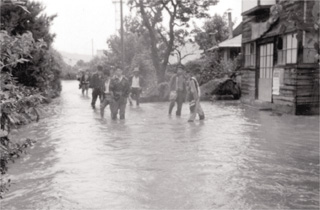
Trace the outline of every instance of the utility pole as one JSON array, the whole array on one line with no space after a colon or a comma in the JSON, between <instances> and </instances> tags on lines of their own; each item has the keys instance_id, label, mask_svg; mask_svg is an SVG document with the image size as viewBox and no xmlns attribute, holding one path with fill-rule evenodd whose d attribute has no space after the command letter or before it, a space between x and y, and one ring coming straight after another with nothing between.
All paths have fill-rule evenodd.
<instances>
[{"instance_id":1,"label":"utility pole","mask_svg":"<svg viewBox=\"0 0 320 210\"><path fill-rule=\"evenodd\" d=\"M93 42L93 38L92 40L92 44L91 42L92 46L92 59L94 56L94 46L93 48L94 43Z\"/></svg>"},{"instance_id":2,"label":"utility pole","mask_svg":"<svg viewBox=\"0 0 320 210\"><path fill-rule=\"evenodd\" d=\"M119 29L120 23L120 14L118 13L120 13L119 9L120 11L120 6L118 5L120 2L120 0L113 0L112 3L114 4L115 14L115 32L118 34L120 27Z\"/></svg>"},{"instance_id":3,"label":"utility pole","mask_svg":"<svg viewBox=\"0 0 320 210\"><path fill-rule=\"evenodd\" d=\"M120 0L120 14L121 30L120 28L121 32L120 31L121 35L121 62L123 72L124 70L124 64L125 66L124 59L125 61L124 56L125 58L124 53L124 36L123 21L123 0Z\"/></svg>"}]
</instances>

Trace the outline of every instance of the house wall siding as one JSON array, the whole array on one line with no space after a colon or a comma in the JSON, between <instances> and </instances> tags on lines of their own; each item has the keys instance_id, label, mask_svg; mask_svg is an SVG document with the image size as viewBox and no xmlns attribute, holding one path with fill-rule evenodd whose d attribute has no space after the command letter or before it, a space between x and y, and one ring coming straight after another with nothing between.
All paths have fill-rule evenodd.
<instances>
[{"instance_id":1,"label":"house wall siding","mask_svg":"<svg viewBox=\"0 0 320 210\"><path fill-rule=\"evenodd\" d=\"M283 80L280 89L280 95L273 95L272 98L274 109L284 112L294 114L319 114L319 65L315 63L313 64L303 64L301 58L301 48L298 55L298 63L294 65L287 65L276 68L282 69L283 75ZM257 62L257 67L254 69L249 69L245 67L242 68L242 94L245 99L256 100L256 75L258 71L259 62ZM252 33L251 24L256 22L256 20L265 18L257 18L254 16L243 16L243 30L242 41L243 45L249 42L263 43L266 39L261 37L255 40L252 39ZM300 12L302 18L304 13L304 1L296 1L294 2L287 2L282 9L284 9L274 27L288 20L288 15L287 11L295 10ZM288 33L296 32L295 24L286 24L285 30L281 30L283 34L276 33L275 29L268 37L270 38ZM315 1L307 1L306 22L312 22L313 18L311 14ZM302 47L301 41L298 45ZM258 44L257 46L257 53L258 51Z\"/></svg>"},{"instance_id":2,"label":"house wall siding","mask_svg":"<svg viewBox=\"0 0 320 210\"><path fill-rule=\"evenodd\" d=\"M256 71L251 69L244 69L242 70L241 81L241 88L243 97L250 101L255 100L255 83Z\"/></svg>"}]
</instances>

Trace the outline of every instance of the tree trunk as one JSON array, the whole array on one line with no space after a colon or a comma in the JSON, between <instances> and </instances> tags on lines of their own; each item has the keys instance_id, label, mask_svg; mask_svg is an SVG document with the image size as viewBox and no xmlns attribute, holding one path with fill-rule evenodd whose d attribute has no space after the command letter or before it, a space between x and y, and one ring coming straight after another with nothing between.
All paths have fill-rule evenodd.
<instances>
[{"instance_id":1,"label":"tree trunk","mask_svg":"<svg viewBox=\"0 0 320 210\"><path fill-rule=\"evenodd\" d=\"M173 12L170 11L168 7L164 3L164 7L168 12L170 16L169 31L169 40L167 43L167 48L164 55L162 63L161 60L160 55L159 55L157 46L158 42L156 33L157 33L154 27L150 22L149 18L143 4L143 0L139 0L139 6L141 14L144 24L148 30L150 37L151 50L152 60L154 66L156 70L157 80L158 84L164 82L165 80L165 76L166 70L171 52L172 52L174 44L174 22L177 11L177 5L173 3Z\"/></svg>"},{"instance_id":2,"label":"tree trunk","mask_svg":"<svg viewBox=\"0 0 320 210\"><path fill-rule=\"evenodd\" d=\"M155 31L153 27L152 27L150 23L146 12L143 5L143 0L139 0L139 6L144 24L148 30L150 36L151 52L152 61L154 66L156 70L157 79L158 83L160 83L164 81L164 76L163 72L162 71L160 59L158 52L157 45L157 41ZM163 76L161 75L163 74Z\"/></svg>"}]
</instances>

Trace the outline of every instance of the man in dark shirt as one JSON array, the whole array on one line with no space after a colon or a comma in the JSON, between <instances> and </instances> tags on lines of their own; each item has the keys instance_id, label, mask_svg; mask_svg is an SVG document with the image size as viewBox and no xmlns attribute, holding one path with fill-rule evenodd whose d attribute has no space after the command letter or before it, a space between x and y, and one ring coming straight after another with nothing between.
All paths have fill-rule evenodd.
<instances>
[{"instance_id":1,"label":"man in dark shirt","mask_svg":"<svg viewBox=\"0 0 320 210\"><path fill-rule=\"evenodd\" d=\"M98 97L99 97L101 102L102 98L104 83L103 74L103 70L102 66L98 65L100 66L97 67L98 71L97 73L93 75L90 81L90 87L93 88L92 93L92 100L91 105L94 110L95 108L95 104Z\"/></svg>"},{"instance_id":2,"label":"man in dark shirt","mask_svg":"<svg viewBox=\"0 0 320 210\"><path fill-rule=\"evenodd\" d=\"M84 95L85 91L87 96L88 94L89 84L90 80L90 76L88 70L86 70L80 79L80 83L82 90L82 95Z\"/></svg>"},{"instance_id":3,"label":"man in dark shirt","mask_svg":"<svg viewBox=\"0 0 320 210\"><path fill-rule=\"evenodd\" d=\"M115 73L115 74L110 83L110 87L109 87L111 94L112 92L113 99L110 105L111 111L111 116L113 120L117 119L117 115L119 111L120 113L120 119L125 119L125 112L127 100L128 97L130 92L130 85L127 78L125 78L123 74L122 69L118 68Z\"/></svg>"},{"instance_id":4,"label":"man in dark shirt","mask_svg":"<svg viewBox=\"0 0 320 210\"><path fill-rule=\"evenodd\" d=\"M170 116L175 105L176 102L177 104L177 109L176 114L177 116L181 116L181 112L183 103L185 101L186 93L186 82L184 74L184 70L182 65L180 65L179 67L178 65L177 73L172 76L169 83L170 93L170 101L169 110L169 114Z\"/></svg>"}]
</instances>

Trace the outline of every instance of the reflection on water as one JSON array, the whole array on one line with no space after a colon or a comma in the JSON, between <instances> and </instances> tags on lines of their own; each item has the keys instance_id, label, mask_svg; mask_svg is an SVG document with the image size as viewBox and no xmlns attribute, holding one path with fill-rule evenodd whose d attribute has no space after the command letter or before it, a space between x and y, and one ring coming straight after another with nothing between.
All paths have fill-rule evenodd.
<instances>
[{"instance_id":1,"label":"reflection on water","mask_svg":"<svg viewBox=\"0 0 320 210\"><path fill-rule=\"evenodd\" d=\"M48 117L36 124L26 126L13 135L18 138L31 137L37 139L38 143L28 154L9 167L9 176L14 182L5 198L1 203L1 209L185 209L319 209L319 117L271 116L269 112L261 112L243 107L236 102L203 103L207 118L204 122L186 123L188 116L188 108L185 104L181 118L167 116L167 103L142 104L141 108L127 107L127 121L111 121L108 115L103 121L99 116L99 111L94 112L90 107L90 98L82 97L75 82L64 82L62 96L47 108Z\"/></svg>"}]
</instances>

